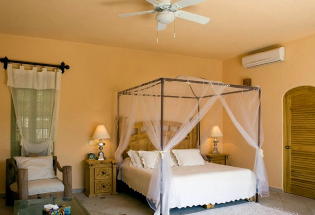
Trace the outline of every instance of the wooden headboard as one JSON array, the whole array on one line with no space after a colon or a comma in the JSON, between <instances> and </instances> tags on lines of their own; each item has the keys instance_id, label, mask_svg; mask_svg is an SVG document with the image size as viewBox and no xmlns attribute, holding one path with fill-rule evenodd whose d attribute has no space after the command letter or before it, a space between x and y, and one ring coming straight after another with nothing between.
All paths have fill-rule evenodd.
<instances>
[{"instance_id":1,"label":"wooden headboard","mask_svg":"<svg viewBox=\"0 0 315 215\"><path fill-rule=\"evenodd\" d=\"M129 144L123 155L124 159L127 155L128 150L133 150L140 151L138 150L149 151L156 150L156 149L150 140L144 129L143 122L136 122L130 140ZM175 149L186 149L197 148L198 144L198 126L196 126L186 137L183 141L181 141L178 145L173 148ZM175 131L177 131L181 124L177 122L175 122L165 121L163 127L165 133L170 137L174 135Z\"/></svg>"}]
</instances>

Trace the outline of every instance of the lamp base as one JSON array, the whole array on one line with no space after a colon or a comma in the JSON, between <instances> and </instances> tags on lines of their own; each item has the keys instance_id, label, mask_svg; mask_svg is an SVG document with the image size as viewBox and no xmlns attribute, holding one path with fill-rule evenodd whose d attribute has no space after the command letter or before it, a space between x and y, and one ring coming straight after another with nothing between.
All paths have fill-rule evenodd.
<instances>
[{"instance_id":1,"label":"lamp base","mask_svg":"<svg viewBox=\"0 0 315 215\"><path fill-rule=\"evenodd\" d=\"M98 154L98 160L105 160L106 159L104 155L104 152L100 151Z\"/></svg>"},{"instance_id":2,"label":"lamp base","mask_svg":"<svg viewBox=\"0 0 315 215\"><path fill-rule=\"evenodd\" d=\"M106 159L103 150L102 152L103 148L103 147L105 144L101 142L97 145L99 145L98 160L105 160Z\"/></svg>"},{"instance_id":3,"label":"lamp base","mask_svg":"<svg viewBox=\"0 0 315 215\"><path fill-rule=\"evenodd\" d=\"M213 141L213 145L212 154L220 154L218 148L218 146L219 140L215 139Z\"/></svg>"}]
</instances>

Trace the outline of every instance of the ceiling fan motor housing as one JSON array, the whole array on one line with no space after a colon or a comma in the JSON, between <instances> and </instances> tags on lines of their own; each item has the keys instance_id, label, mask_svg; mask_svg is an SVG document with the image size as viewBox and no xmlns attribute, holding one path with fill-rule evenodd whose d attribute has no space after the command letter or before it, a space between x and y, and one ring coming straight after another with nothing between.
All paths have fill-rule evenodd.
<instances>
[{"instance_id":1,"label":"ceiling fan motor housing","mask_svg":"<svg viewBox=\"0 0 315 215\"><path fill-rule=\"evenodd\" d=\"M157 21L164 24L168 24L172 23L175 19L175 16L173 12L167 11L161 11L163 12L158 12L157 17Z\"/></svg>"}]
</instances>

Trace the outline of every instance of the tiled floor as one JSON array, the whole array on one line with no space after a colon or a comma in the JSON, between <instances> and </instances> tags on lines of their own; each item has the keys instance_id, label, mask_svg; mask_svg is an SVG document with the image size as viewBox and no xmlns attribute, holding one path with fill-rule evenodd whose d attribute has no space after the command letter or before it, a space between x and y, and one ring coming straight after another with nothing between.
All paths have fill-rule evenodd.
<instances>
[{"instance_id":1,"label":"tiled floor","mask_svg":"<svg viewBox=\"0 0 315 215\"><path fill-rule=\"evenodd\" d=\"M93 215L147 215L152 214L151 209L147 206L145 202L136 199L132 196L125 194L121 194L107 197L103 198L88 198L82 193L75 194L75 195L89 211ZM270 207L279 209L285 211L298 213L300 215L315 215L315 200L293 195L277 191L272 191L270 197L261 199L260 204ZM182 215L194 212L198 212L204 210L202 207L195 207L191 208L183 209L178 209L172 210L172 215ZM5 203L4 199L0 199L0 215L13 215L13 209L9 207L5 207L4 203ZM218 205L221 207L226 205Z\"/></svg>"},{"instance_id":2,"label":"tiled floor","mask_svg":"<svg viewBox=\"0 0 315 215\"><path fill-rule=\"evenodd\" d=\"M300 215L315 215L315 200L313 199L305 198L303 197L290 194L281 192L272 192L270 196L271 197L265 198L260 201L263 205L275 208L278 208L285 211L295 212L299 214Z\"/></svg>"},{"instance_id":3,"label":"tiled floor","mask_svg":"<svg viewBox=\"0 0 315 215\"><path fill-rule=\"evenodd\" d=\"M98 198L87 198L84 194L80 193L81 194L76 194L77 197L82 203L86 208L88 208L92 215L145 215L152 214L152 212L146 204L145 202L136 199L129 195L122 194L115 196L109 196L104 199ZM260 199L260 204L270 207L279 209L284 211L297 213L300 215L315 215L315 200L289 194L278 191L271 191L270 197ZM173 209L171 212L172 215L182 215L197 212L204 211L203 207L192 207L194 208L178 209ZM216 206L217 207L223 207L232 204L237 204L235 203L229 203Z\"/></svg>"}]
</instances>

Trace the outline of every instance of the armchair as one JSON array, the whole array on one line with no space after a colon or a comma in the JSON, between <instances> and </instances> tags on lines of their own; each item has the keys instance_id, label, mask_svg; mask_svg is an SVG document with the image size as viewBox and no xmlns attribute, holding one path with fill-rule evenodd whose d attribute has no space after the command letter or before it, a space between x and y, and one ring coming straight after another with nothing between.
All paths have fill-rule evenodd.
<instances>
[{"instance_id":1,"label":"armchair","mask_svg":"<svg viewBox=\"0 0 315 215\"><path fill-rule=\"evenodd\" d=\"M71 198L72 194L72 166L67 166L61 167L58 161L56 156L53 156L53 169L56 176L58 169L62 174L62 181L57 178L46 179L28 180L28 169L18 168L15 158L10 158L6 160L6 205L12 205L15 199L20 199L22 200L27 199L38 198L42 198L46 196L62 196L66 198Z\"/></svg>"}]
</instances>

